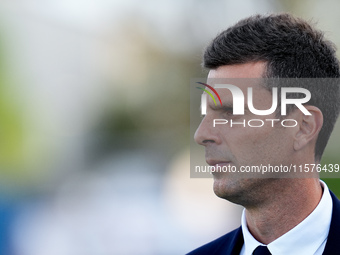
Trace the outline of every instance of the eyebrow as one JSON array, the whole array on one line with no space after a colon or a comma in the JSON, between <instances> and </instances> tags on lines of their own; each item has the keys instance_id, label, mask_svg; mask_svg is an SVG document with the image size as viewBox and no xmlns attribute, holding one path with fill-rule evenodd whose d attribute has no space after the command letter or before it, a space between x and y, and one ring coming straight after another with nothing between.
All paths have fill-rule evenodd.
<instances>
[{"instance_id":1,"label":"eyebrow","mask_svg":"<svg viewBox=\"0 0 340 255\"><path fill-rule=\"evenodd\" d=\"M233 104L231 103L224 103L221 105L216 105L218 106L213 105L209 105L210 108L215 111L225 111L225 112L229 111L233 111ZM244 106L244 110L245 112L249 111L248 105L245 104Z\"/></svg>"},{"instance_id":2,"label":"eyebrow","mask_svg":"<svg viewBox=\"0 0 340 255\"><path fill-rule=\"evenodd\" d=\"M211 109L216 111L220 110L227 111L233 110L233 104L224 104L222 105L211 105L210 107Z\"/></svg>"}]
</instances>

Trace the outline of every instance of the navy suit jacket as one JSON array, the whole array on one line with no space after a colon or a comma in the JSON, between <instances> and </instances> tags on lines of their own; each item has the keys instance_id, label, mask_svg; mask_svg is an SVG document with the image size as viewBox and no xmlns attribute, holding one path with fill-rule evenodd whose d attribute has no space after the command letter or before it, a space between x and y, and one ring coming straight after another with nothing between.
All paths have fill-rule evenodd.
<instances>
[{"instance_id":1,"label":"navy suit jacket","mask_svg":"<svg viewBox=\"0 0 340 255\"><path fill-rule=\"evenodd\" d=\"M189 255L239 255L244 242L243 237L242 230L240 226L239 228L209 243L204 245L187 254ZM340 202L334 194L330 191L332 197L333 205L331 224L328 237L323 255L333 255L340 254Z\"/></svg>"}]
</instances>

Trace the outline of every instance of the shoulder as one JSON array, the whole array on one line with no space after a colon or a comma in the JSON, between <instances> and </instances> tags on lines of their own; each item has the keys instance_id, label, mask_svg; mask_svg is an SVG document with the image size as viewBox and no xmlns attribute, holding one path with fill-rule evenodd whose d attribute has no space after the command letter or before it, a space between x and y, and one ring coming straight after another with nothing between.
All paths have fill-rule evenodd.
<instances>
[{"instance_id":1,"label":"shoulder","mask_svg":"<svg viewBox=\"0 0 340 255\"><path fill-rule=\"evenodd\" d=\"M237 249L241 250L243 244L243 240L242 231L240 227L236 229L200 247L194 250L187 254L187 255L191 255L210 254L208 255L216 254L220 254L224 253L227 254L228 250L230 255L232 250Z\"/></svg>"}]
</instances>

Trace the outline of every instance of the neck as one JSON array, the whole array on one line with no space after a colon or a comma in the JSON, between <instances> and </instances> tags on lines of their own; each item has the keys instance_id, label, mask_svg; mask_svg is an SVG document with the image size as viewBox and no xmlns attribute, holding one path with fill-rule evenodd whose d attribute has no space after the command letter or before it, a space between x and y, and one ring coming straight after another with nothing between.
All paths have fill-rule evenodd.
<instances>
[{"instance_id":1,"label":"neck","mask_svg":"<svg viewBox=\"0 0 340 255\"><path fill-rule=\"evenodd\" d=\"M261 243L268 244L284 234L293 228L306 218L317 206L322 196L322 189L318 178L312 178L308 179L279 179L272 191L268 190L270 197L268 200L268 192L266 196L267 198L265 201L249 207L246 207L246 219L248 228L251 234Z\"/></svg>"}]
</instances>

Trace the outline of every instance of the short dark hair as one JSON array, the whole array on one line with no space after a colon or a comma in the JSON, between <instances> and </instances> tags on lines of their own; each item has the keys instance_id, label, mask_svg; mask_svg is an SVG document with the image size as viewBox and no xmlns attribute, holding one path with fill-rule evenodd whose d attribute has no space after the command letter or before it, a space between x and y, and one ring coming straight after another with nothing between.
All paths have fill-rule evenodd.
<instances>
[{"instance_id":1,"label":"short dark hair","mask_svg":"<svg viewBox=\"0 0 340 255\"><path fill-rule=\"evenodd\" d=\"M281 14L255 15L240 21L219 34L205 49L203 60L203 66L209 69L216 69L221 66L261 61L266 62L267 66L264 78L340 78L339 62L336 56L336 49L333 43L325 39L322 31L316 29L310 24L304 20L293 16L287 13ZM315 159L320 160L338 116L339 110L339 85L326 87L327 89L316 86L309 88L313 98L307 103L317 107L321 110L324 116L324 123L317 140L315 150Z\"/></svg>"}]
</instances>

